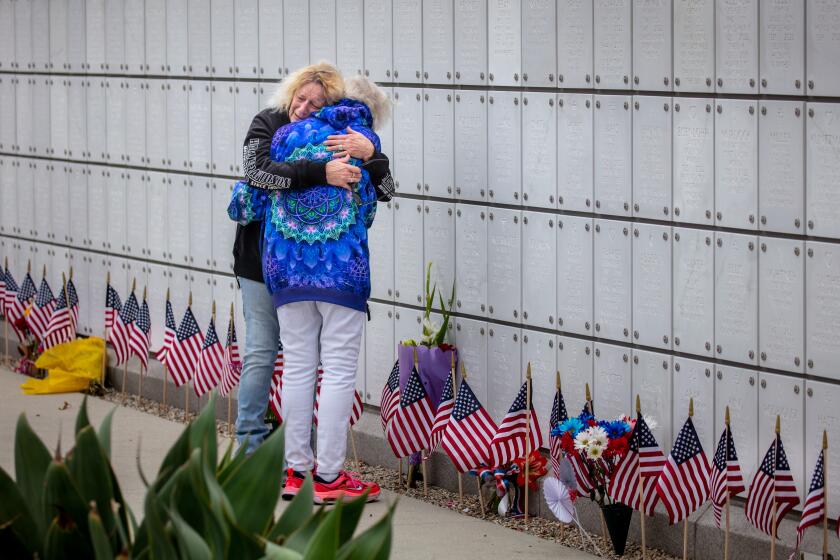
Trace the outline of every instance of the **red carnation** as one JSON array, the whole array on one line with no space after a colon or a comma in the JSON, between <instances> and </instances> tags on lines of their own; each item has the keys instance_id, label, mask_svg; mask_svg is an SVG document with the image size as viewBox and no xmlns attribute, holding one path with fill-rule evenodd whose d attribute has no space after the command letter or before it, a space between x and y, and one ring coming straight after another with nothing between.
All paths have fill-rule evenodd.
<instances>
[{"instance_id":1,"label":"red carnation","mask_svg":"<svg viewBox=\"0 0 840 560\"><path fill-rule=\"evenodd\" d=\"M560 445L564 452L569 453L574 453L574 440L570 434L570 433L566 432L561 436Z\"/></svg>"}]
</instances>

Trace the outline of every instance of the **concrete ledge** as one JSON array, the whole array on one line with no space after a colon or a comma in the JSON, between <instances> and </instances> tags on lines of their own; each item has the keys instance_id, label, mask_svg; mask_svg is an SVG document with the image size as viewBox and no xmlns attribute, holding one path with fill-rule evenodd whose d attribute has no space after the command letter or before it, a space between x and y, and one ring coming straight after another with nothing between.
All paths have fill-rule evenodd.
<instances>
[{"instance_id":1,"label":"concrete ledge","mask_svg":"<svg viewBox=\"0 0 840 560\"><path fill-rule=\"evenodd\" d=\"M377 408L369 406L352 431L360 459L369 464L398 468L399 462L393 455L382 432ZM724 532L716 527L710 503L690 517L688 524L689 557L699 560L723 558ZM744 501L740 499L731 503L730 544L731 559L769 557L770 539L750 525L744 515ZM683 527L670 527L664 507L660 505L655 516L646 521L647 542L649 546L663 550L675 556L682 557ZM449 459L441 451L434 452L427 467L431 484L457 492L458 488L458 476ZM161 364L150 359L148 373L143 376L143 398L156 402L163 402L164 370ZM787 558L793 551L799 515L795 511L781 522L777 544L777 559ZM186 386L176 389L171 382L167 386L167 405L181 409L185 407L185 394L189 389L189 411L194 413L207 403L208 397L200 399ZM600 509L587 499L580 499L576 504L583 526L592 533L601 534ZM801 551L821 555L822 537L819 527L813 527L807 532ZM139 363L132 359L127 370L125 390L132 395L138 395L140 387ZM531 514L553 519L541 493L530 498L529 509ZM105 384L122 391L123 368L109 368ZM634 513L629 535L630 542L641 542L638 512ZM829 553L840 559L840 541L833 530L829 540ZM228 399L218 399L216 413L218 420L227 421ZM475 477L464 476L464 492L476 494ZM231 396L231 420L235 422L237 405L235 392ZM113 362L113 352L109 350L109 356ZM348 444L348 454L353 449Z\"/></svg>"}]
</instances>

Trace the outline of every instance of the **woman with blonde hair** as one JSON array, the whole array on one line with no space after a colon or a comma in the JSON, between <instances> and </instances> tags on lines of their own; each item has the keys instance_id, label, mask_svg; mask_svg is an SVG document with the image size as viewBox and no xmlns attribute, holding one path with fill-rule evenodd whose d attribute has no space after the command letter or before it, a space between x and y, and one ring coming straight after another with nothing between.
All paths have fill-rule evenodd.
<instances>
[{"instance_id":1,"label":"woman with blonde hair","mask_svg":"<svg viewBox=\"0 0 840 560\"><path fill-rule=\"evenodd\" d=\"M250 187L283 195L316 187L330 185L349 190L365 176L373 188L375 200L389 200L394 191L387 157L380 153L369 138L351 128L338 130L323 142L324 149L331 152L331 158L309 159L272 159L272 144L276 132L284 126L304 121L321 109L336 102L344 96L344 83L338 70L329 64L319 63L302 68L287 77L278 89L270 106L255 117L246 137L243 149L245 180ZM268 429L263 420L267 406L270 383L278 350L280 327L274 301L265 284L261 259L262 221L252 221L238 225L234 250L234 270L241 287L246 330L242 377L240 382L237 427L237 438L240 444L247 444L249 452L253 451L267 435ZM295 467L303 472L312 468L312 453L301 446L296 450L290 448L287 434L287 455L304 457ZM299 361L289 343L284 329L285 357L284 390L289 381L288 375ZM318 416L323 418L323 406L328 403L322 400ZM293 425L295 418L284 417L288 429L290 419ZM346 425L341 425L342 437L346 436ZM328 364L324 364L326 377Z\"/></svg>"}]
</instances>

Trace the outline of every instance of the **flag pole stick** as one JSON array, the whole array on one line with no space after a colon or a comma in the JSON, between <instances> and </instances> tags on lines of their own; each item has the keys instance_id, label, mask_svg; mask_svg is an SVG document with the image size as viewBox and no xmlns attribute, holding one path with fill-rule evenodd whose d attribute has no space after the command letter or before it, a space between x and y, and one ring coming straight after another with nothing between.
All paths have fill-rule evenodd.
<instances>
[{"instance_id":1,"label":"flag pole stick","mask_svg":"<svg viewBox=\"0 0 840 560\"><path fill-rule=\"evenodd\" d=\"M129 352L123 365L122 391L123 393L123 403L125 403L127 399L126 383L128 366L128 362L130 358L130 352L127 348L128 353ZM132 282L131 294L133 294L136 288L136 278L134 278ZM130 325L126 325L126 329L130 329Z\"/></svg>"},{"instance_id":2,"label":"flag pole stick","mask_svg":"<svg viewBox=\"0 0 840 560\"><path fill-rule=\"evenodd\" d=\"M164 371L165 373L163 383L163 389L162 408L164 411L167 410L167 391L169 371L168 365L164 363Z\"/></svg>"},{"instance_id":3,"label":"flag pole stick","mask_svg":"<svg viewBox=\"0 0 840 560\"><path fill-rule=\"evenodd\" d=\"M485 513L485 507L484 498L481 489L481 482L480 475L478 469L476 469L476 481L479 500L480 505L481 509L482 517L484 517ZM461 363L462 379L466 382L467 376L465 366L463 361Z\"/></svg>"},{"instance_id":4,"label":"flag pole stick","mask_svg":"<svg viewBox=\"0 0 840 560\"><path fill-rule=\"evenodd\" d=\"M774 482L773 489L772 518L771 552L770 556L771 560L775 560L776 556L777 518L777 510L776 495L775 482ZM773 468L774 476L774 480L776 475L776 466L778 462L779 441L780 433L780 416L777 415L775 431L776 436L774 444L774 463Z\"/></svg>"},{"instance_id":5,"label":"flag pole stick","mask_svg":"<svg viewBox=\"0 0 840 560\"><path fill-rule=\"evenodd\" d=\"M189 414L189 378L184 385L184 394L185 403L184 407L184 422L188 424ZM192 303L192 292L190 289L188 300L188 308L191 309ZM190 377L194 377L195 373L195 365L193 365L193 370Z\"/></svg>"},{"instance_id":6,"label":"flag pole stick","mask_svg":"<svg viewBox=\"0 0 840 560\"><path fill-rule=\"evenodd\" d=\"M421 464L423 480L423 491L424 497L428 497L428 485L427 464L426 462L429 457L424 454L424 450L420 451ZM414 366L419 375L419 365L417 351L415 346L413 353L414 362Z\"/></svg>"},{"instance_id":7,"label":"flag pole stick","mask_svg":"<svg viewBox=\"0 0 840 560\"><path fill-rule=\"evenodd\" d=\"M403 458L399 458L399 468L398 481L398 485L401 485L402 483L403 461Z\"/></svg>"},{"instance_id":8,"label":"flag pole stick","mask_svg":"<svg viewBox=\"0 0 840 560\"><path fill-rule=\"evenodd\" d=\"M142 406L143 390L143 380L144 376L148 373L148 366L143 366L141 365L139 384L138 406ZM146 302L148 293L147 290L148 287L144 285L143 300L144 304ZM148 365L148 346L146 349L146 362Z\"/></svg>"},{"instance_id":9,"label":"flag pole stick","mask_svg":"<svg viewBox=\"0 0 840 560\"><path fill-rule=\"evenodd\" d=\"M726 483L725 521L724 560L729 560L730 523L730 504L731 492L729 488L728 473L726 473L727 478ZM730 414L729 407L727 404L725 414L725 428L726 432L725 457L727 460L729 456L729 451L728 447L730 438Z\"/></svg>"},{"instance_id":10,"label":"flag pole stick","mask_svg":"<svg viewBox=\"0 0 840 560\"><path fill-rule=\"evenodd\" d=\"M456 396L456 374L455 351L453 350L451 354L451 380L453 396L453 404ZM458 472L457 474L458 478L459 500L462 504L464 499L463 494L463 480L462 473ZM464 366L462 361L462 371Z\"/></svg>"},{"instance_id":11,"label":"flag pole stick","mask_svg":"<svg viewBox=\"0 0 840 560\"><path fill-rule=\"evenodd\" d=\"M688 560L688 517L687 515L683 522L683 560ZM694 413L693 398L690 398L689 405L689 418L692 418Z\"/></svg>"},{"instance_id":12,"label":"flag pole stick","mask_svg":"<svg viewBox=\"0 0 840 560\"><path fill-rule=\"evenodd\" d=\"M528 362L526 374L526 423L525 446L525 463L524 510L524 521L527 526L529 515L529 486L530 464L530 451L531 423L531 363Z\"/></svg>"},{"instance_id":13,"label":"flag pole stick","mask_svg":"<svg viewBox=\"0 0 840 560\"><path fill-rule=\"evenodd\" d=\"M227 421L229 433L230 438L233 439L234 435L234 432L231 420L232 404L232 397L231 393L228 393L227 398Z\"/></svg>"},{"instance_id":14,"label":"flag pole stick","mask_svg":"<svg viewBox=\"0 0 840 560\"><path fill-rule=\"evenodd\" d=\"M105 379L107 368L107 345L109 336L109 329L106 323L103 331L104 345L100 381L100 383L104 389L105 383ZM107 305L107 298L108 288L110 285L110 268L106 274L106 307ZM112 319L113 321L113 314Z\"/></svg>"},{"instance_id":15,"label":"flag pole stick","mask_svg":"<svg viewBox=\"0 0 840 560\"><path fill-rule=\"evenodd\" d=\"M353 454L354 458L354 462L357 469L360 464L358 458L357 450L354 433L352 424L349 428L351 444Z\"/></svg>"},{"instance_id":16,"label":"flag pole stick","mask_svg":"<svg viewBox=\"0 0 840 560\"><path fill-rule=\"evenodd\" d=\"M645 505L644 486L641 471L641 455L637 453L638 485L638 494L640 518L641 542L642 556L643 560L647 560L646 547L646 536ZM636 407L637 417L640 413L640 397L637 393L636 400Z\"/></svg>"},{"instance_id":17,"label":"flag pole stick","mask_svg":"<svg viewBox=\"0 0 840 560\"><path fill-rule=\"evenodd\" d=\"M9 320L8 315L8 311L5 306L5 287L4 289L4 300L3 304L4 314L4 363L8 363L10 362L8 346L8 326ZM4 267L3 271L5 276L5 272L8 270L8 257L4 257ZM4 284L5 282L5 277L4 278Z\"/></svg>"},{"instance_id":18,"label":"flag pole stick","mask_svg":"<svg viewBox=\"0 0 840 560\"><path fill-rule=\"evenodd\" d=\"M828 504L829 494L828 490L829 488L828 477L829 473L828 464L828 442L827 433L824 429L823 436L823 477L824 475L823 486L824 491L823 494L824 503L823 508L823 547L822 552L823 560L828 560L828 520L829 502Z\"/></svg>"},{"instance_id":19,"label":"flag pole stick","mask_svg":"<svg viewBox=\"0 0 840 560\"><path fill-rule=\"evenodd\" d=\"M585 385L585 407L589 413L594 415L594 410L590 388L588 381ZM607 541L607 528L605 518L602 510L600 510L601 527L602 533L602 537L606 543ZM642 510L642 516L644 513Z\"/></svg>"},{"instance_id":20,"label":"flag pole stick","mask_svg":"<svg viewBox=\"0 0 840 560\"><path fill-rule=\"evenodd\" d=\"M485 513L485 507L484 498L481 489L481 484L480 475L478 471L476 471L476 478L477 488L482 517L484 517Z\"/></svg>"}]
</instances>

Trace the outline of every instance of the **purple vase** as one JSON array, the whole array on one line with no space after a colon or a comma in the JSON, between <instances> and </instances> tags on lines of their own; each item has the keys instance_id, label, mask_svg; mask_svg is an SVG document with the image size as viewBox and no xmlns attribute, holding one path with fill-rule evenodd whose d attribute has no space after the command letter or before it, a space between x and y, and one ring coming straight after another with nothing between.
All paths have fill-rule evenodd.
<instances>
[{"instance_id":1,"label":"purple vase","mask_svg":"<svg viewBox=\"0 0 840 560\"><path fill-rule=\"evenodd\" d=\"M419 373L421 380L433 406L438 406L445 381L450 382L452 359L453 352L455 357L456 372L458 365L457 349L453 348L445 351L437 347L431 348L424 346L409 346L400 344L398 348L398 355L400 371L400 387L402 391L405 387L411 372L414 351L416 348L418 359Z\"/></svg>"}]
</instances>

